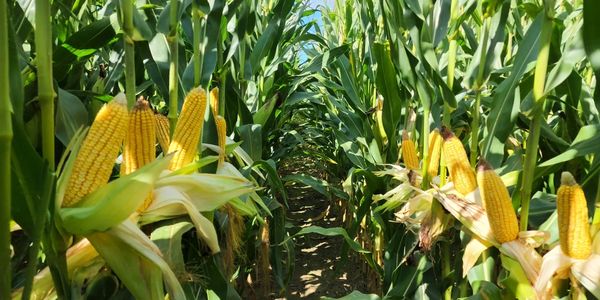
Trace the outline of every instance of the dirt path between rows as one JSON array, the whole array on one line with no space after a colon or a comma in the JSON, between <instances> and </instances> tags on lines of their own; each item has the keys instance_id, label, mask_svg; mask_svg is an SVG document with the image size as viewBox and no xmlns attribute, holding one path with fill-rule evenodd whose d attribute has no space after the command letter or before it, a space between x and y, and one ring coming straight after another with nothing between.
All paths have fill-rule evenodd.
<instances>
[{"instance_id":1,"label":"dirt path between rows","mask_svg":"<svg viewBox=\"0 0 600 300\"><path fill-rule=\"evenodd\" d=\"M336 298L344 296L355 290L366 290L366 279L351 258L342 258L343 237L329 237L312 234L295 239L295 270L287 291L287 299L319 299L323 296ZM294 232L309 226L336 227L341 225L340 210L336 207L330 207L330 201L325 197L312 189L301 184L293 184L287 186L289 209L287 215L288 219L294 226ZM303 161L290 166L293 170L283 171L289 174L288 172L309 174L318 178L319 174L314 172L310 167L315 165L309 161Z\"/></svg>"}]
</instances>

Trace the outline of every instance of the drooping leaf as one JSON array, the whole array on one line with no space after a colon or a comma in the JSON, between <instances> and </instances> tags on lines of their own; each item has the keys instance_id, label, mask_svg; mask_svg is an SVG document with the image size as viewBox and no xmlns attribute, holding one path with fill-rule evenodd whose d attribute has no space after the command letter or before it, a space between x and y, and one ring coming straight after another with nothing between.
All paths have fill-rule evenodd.
<instances>
[{"instance_id":1,"label":"drooping leaf","mask_svg":"<svg viewBox=\"0 0 600 300\"><path fill-rule=\"evenodd\" d=\"M58 90L58 99L56 107L55 132L56 137L65 145L68 145L75 132L84 126L87 126L88 122L88 113L82 102L74 95L60 88Z\"/></svg>"},{"instance_id":2,"label":"drooping leaf","mask_svg":"<svg viewBox=\"0 0 600 300\"><path fill-rule=\"evenodd\" d=\"M550 166L571 160L578 157L593 153L600 153L600 125L595 124L593 125L589 125L582 127L568 149L564 152L555 157L540 164L539 167L545 167Z\"/></svg>"},{"instance_id":3,"label":"drooping leaf","mask_svg":"<svg viewBox=\"0 0 600 300\"><path fill-rule=\"evenodd\" d=\"M317 234L325 236L339 236L343 237L346 242L351 249L357 252L362 253L370 253L361 246L349 236L346 230L340 227L336 227L326 228L320 226L316 226L311 226L305 227L291 237L296 237L308 234Z\"/></svg>"},{"instance_id":4,"label":"drooping leaf","mask_svg":"<svg viewBox=\"0 0 600 300\"><path fill-rule=\"evenodd\" d=\"M194 226L188 221L174 221L170 224L166 224L158 228L151 233L151 239L161 251L167 262L175 274L181 275L185 275L185 264L182 249L182 235Z\"/></svg>"},{"instance_id":5,"label":"drooping leaf","mask_svg":"<svg viewBox=\"0 0 600 300\"><path fill-rule=\"evenodd\" d=\"M544 13L540 13L534 21L529 27L526 34L519 44L519 50L515 56L510 76L504 80L497 86L493 97L491 110L487 118L487 134L484 140L481 155L491 164L495 167L498 167L502 161L504 149L504 143L513 129L513 125L518 112L518 103L515 103L515 89L525 73L533 67L530 63L537 58L542 21L544 17Z\"/></svg>"}]
</instances>

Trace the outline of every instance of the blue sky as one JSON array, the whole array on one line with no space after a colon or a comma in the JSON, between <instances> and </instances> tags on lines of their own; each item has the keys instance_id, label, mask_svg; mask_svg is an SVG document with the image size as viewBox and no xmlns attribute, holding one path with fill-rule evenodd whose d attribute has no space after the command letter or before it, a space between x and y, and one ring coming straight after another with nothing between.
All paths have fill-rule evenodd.
<instances>
[{"instance_id":1,"label":"blue sky","mask_svg":"<svg viewBox=\"0 0 600 300\"><path fill-rule=\"evenodd\" d=\"M329 7L333 7L334 3L334 0L309 0L308 2L310 7L315 7L320 4L322 5L326 5Z\"/></svg>"},{"instance_id":2,"label":"blue sky","mask_svg":"<svg viewBox=\"0 0 600 300\"><path fill-rule=\"evenodd\" d=\"M320 4L322 5L326 5L330 7L333 7L334 0L309 0L308 3L309 6L315 7Z\"/></svg>"},{"instance_id":3,"label":"blue sky","mask_svg":"<svg viewBox=\"0 0 600 300\"><path fill-rule=\"evenodd\" d=\"M309 0L308 2L308 6L312 8L317 8L321 5L325 5L331 8L333 8L335 0ZM309 22L313 20L316 20L317 24L322 24L321 20L321 14L318 12L306 17L305 16L305 21ZM300 53L300 58L301 62L305 62L306 60L306 55L303 50ZM314 33L314 29L309 30Z\"/></svg>"}]
</instances>

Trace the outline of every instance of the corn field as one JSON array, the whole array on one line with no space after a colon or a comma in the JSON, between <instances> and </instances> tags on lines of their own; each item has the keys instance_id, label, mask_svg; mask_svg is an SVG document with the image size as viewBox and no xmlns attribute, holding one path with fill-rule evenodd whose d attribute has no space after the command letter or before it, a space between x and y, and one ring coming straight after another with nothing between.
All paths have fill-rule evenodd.
<instances>
[{"instance_id":1,"label":"corn field","mask_svg":"<svg viewBox=\"0 0 600 300\"><path fill-rule=\"evenodd\" d=\"M600 2L592 0L129 0L88 1L0 0L0 299L600 299Z\"/></svg>"}]
</instances>

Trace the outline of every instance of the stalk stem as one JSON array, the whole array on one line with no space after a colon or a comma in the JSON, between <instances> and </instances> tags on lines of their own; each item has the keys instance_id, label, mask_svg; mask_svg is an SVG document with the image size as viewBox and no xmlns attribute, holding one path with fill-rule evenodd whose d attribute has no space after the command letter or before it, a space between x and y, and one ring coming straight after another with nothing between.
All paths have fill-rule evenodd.
<instances>
[{"instance_id":1,"label":"stalk stem","mask_svg":"<svg viewBox=\"0 0 600 300\"><path fill-rule=\"evenodd\" d=\"M600 229L600 190L598 190L596 194L595 201L595 207L592 221L591 230L591 235L594 236ZM600 185L600 177L599 179L599 187Z\"/></svg>"},{"instance_id":2,"label":"stalk stem","mask_svg":"<svg viewBox=\"0 0 600 300\"><path fill-rule=\"evenodd\" d=\"M429 185L428 165L429 163L428 151L429 145L428 146L430 129L429 118L430 112L428 109L424 109L423 116L423 125L422 123L423 128L421 136L422 138L422 172L423 176L422 187L424 190L428 189Z\"/></svg>"},{"instance_id":3,"label":"stalk stem","mask_svg":"<svg viewBox=\"0 0 600 300\"><path fill-rule=\"evenodd\" d=\"M55 93L53 87L52 60L52 27L50 11L50 1L46 0L36 0L35 21L36 25L35 32L37 72L38 90L38 95L41 111L42 150L43 156L48 162L52 171L54 170L55 159L54 138L54 101ZM6 57L9 57L7 52Z\"/></svg>"},{"instance_id":4,"label":"stalk stem","mask_svg":"<svg viewBox=\"0 0 600 300\"><path fill-rule=\"evenodd\" d=\"M451 37L449 44L448 53L447 80L447 85L452 92L455 75L456 58L457 50L458 45L455 36L457 33L456 31ZM442 119L442 124L448 128L451 128L451 110L450 106L446 103L444 103L444 107ZM443 154L440 161L440 183L442 187L446 183L447 179L446 163ZM452 0L451 5L451 23L455 23L457 18L458 4L458 0Z\"/></svg>"},{"instance_id":5,"label":"stalk stem","mask_svg":"<svg viewBox=\"0 0 600 300\"><path fill-rule=\"evenodd\" d=\"M135 78L136 80L135 69L135 51L133 38L133 3L129 0L124 0L120 1L123 18L124 43L125 55L125 74L126 84L125 88L128 109L132 109L135 103L136 87Z\"/></svg>"},{"instance_id":6,"label":"stalk stem","mask_svg":"<svg viewBox=\"0 0 600 300\"><path fill-rule=\"evenodd\" d=\"M38 255L40 248L40 241L38 237L32 244L28 254L28 258L29 264L26 268L25 282L22 294L22 299L28 299L30 298L33 285L34 278L36 274L37 266Z\"/></svg>"},{"instance_id":7,"label":"stalk stem","mask_svg":"<svg viewBox=\"0 0 600 300\"><path fill-rule=\"evenodd\" d=\"M11 117L9 70L8 26L8 14L7 1L0 1L0 160L2 163L0 165L0 270L5 270L0 273L0 299L10 299L11 293L11 258L10 254L11 236L10 230L11 210L11 146L13 135Z\"/></svg>"},{"instance_id":8,"label":"stalk stem","mask_svg":"<svg viewBox=\"0 0 600 300\"><path fill-rule=\"evenodd\" d=\"M478 152L478 137L480 122L480 113L481 91L477 89L475 101L473 108L472 115L473 113L473 118L471 126L471 139L470 160L470 164L472 168L476 167Z\"/></svg>"},{"instance_id":9,"label":"stalk stem","mask_svg":"<svg viewBox=\"0 0 600 300\"><path fill-rule=\"evenodd\" d=\"M223 38L221 34L219 34L217 40L217 63L220 85L220 89L218 102L219 104L217 110L219 115L222 115L224 118L225 98L224 99L225 92L225 87L227 72L226 68L224 67L223 46Z\"/></svg>"},{"instance_id":10,"label":"stalk stem","mask_svg":"<svg viewBox=\"0 0 600 300\"><path fill-rule=\"evenodd\" d=\"M533 119L531 123L531 132L527 140L526 149L525 160L523 165L522 182L520 191L521 195L520 230L525 232L528 227L528 220L531 194L535 171L541 126L544 116L543 104L545 99L544 89L545 85L552 31L552 19L547 11L544 19L541 34L541 44L535 68L533 88L533 94L535 102L535 106L533 110ZM551 5L546 7L547 10L552 9Z\"/></svg>"},{"instance_id":11,"label":"stalk stem","mask_svg":"<svg viewBox=\"0 0 600 300\"><path fill-rule=\"evenodd\" d=\"M170 32L167 40L169 45L170 53L169 82L169 110L168 117L170 121L170 126L172 133L174 130L177 122L178 106L178 40L177 36L178 32L178 1L170 1Z\"/></svg>"},{"instance_id":12,"label":"stalk stem","mask_svg":"<svg viewBox=\"0 0 600 300\"><path fill-rule=\"evenodd\" d=\"M487 56L487 51L489 35L490 18L486 18L484 21L482 31L483 31L482 44L482 50L480 54L479 66L477 76L475 83L476 97L472 112L473 119L471 125L471 138L470 161L471 167L475 167L477 161L478 151L478 138L480 118L480 109L481 93L484 83L484 75Z\"/></svg>"},{"instance_id":13,"label":"stalk stem","mask_svg":"<svg viewBox=\"0 0 600 300\"><path fill-rule=\"evenodd\" d=\"M442 281L443 285L442 286L444 290L444 299L452 299L452 284L447 286L445 283L450 281L451 268L450 257L450 251L449 242L443 242L441 243L442 277Z\"/></svg>"},{"instance_id":14,"label":"stalk stem","mask_svg":"<svg viewBox=\"0 0 600 300\"><path fill-rule=\"evenodd\" d=\"M202 13L200 10L196 1L192 1L192 15L193 37L193 53L194 75L194 87L200 86L202 65L200 51L201 42L200 44L201 30L201 21Z\"/></svg>"}]
</instances>

